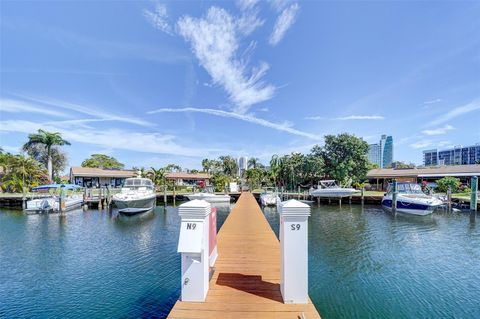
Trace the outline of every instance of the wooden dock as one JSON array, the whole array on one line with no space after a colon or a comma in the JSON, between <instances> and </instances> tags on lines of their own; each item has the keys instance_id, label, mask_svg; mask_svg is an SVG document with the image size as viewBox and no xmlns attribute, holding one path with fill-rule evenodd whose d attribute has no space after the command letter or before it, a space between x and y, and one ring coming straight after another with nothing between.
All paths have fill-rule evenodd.
<instances>
[{"instance_id":1,"label":"wooden dock","mask_svg":"<svg viewBox=\"0 0 480 319\"><path fill-rule=\"evenodd\" d=\"M287 318L302 319L321 318L310 299L308 304L301 305L284 304L282 298L280 290L280 245L278 240L264 216L252 193L243 193L221 228L217 238L219 256L215 265L216 270L210 281L210 288L205 302L187 302L177 301L167 318Z\"/></svg>"}]
</instances>

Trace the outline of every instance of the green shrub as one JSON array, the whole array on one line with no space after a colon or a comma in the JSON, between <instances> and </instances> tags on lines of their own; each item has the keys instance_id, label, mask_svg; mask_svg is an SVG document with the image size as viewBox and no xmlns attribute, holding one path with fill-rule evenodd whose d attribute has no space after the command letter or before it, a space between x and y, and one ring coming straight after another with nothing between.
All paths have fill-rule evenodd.
<instances>
[{"instance_id":1,"label":"green shrub","mask_svg":"<svg viewBox=\"0 0 480 319\"><path fill-rule=\"evenodd\" d=\"M460 179L453 177L447 176L437 181L437 191L442 192L447 192L447 191L450 185L452 193L454 193L458 192L461 182L460 184Z\"/></svg>"},{"instance_id":2,"label":"green shrub","mask_svg":"<svg viewBox=\"0 0 480 319\"><path fill-rule=\"evenodd\" d=\"M467 186L465 187L464 187L462 192L467 194L471 193L471 189Z\"/></svg>"}]
</instances>

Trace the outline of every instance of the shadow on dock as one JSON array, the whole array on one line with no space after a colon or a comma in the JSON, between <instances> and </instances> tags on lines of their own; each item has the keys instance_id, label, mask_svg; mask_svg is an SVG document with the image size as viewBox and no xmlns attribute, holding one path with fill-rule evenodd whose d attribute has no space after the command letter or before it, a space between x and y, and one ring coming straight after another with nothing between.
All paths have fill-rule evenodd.
<instances>
[{"instance_id":1,"label":"shadow on dock","mask_svg":"<svg viewBox=\"0 0 480 319\"><path fill-rule=\"evenodd\" d=\"M282 303L283 301L280 291L280 284L273 283L262 280L262 276L258 275L246 275L238 273L219 273L216 283L218 285L225 286L261 297Z\"/></svg>"}]
</instances>

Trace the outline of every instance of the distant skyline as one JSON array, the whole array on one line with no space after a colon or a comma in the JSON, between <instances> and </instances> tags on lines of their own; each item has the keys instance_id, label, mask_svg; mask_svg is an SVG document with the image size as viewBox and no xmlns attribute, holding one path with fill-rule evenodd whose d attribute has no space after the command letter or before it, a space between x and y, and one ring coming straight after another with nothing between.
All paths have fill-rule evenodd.
<instances>
[{"instance_id":1,"label":"distant skyline","mask_svg":"<svg viewBox=\"0 0 480 319\"><path fill-rule=\"evenodd\" d=\"M377 142L383 133L394 137L395 160L423 164L423 149L443 149L458 145L473 145L480 142L480 18L480 2L379 1L369 2L313 2L244 0L232 2L117 1L53 2L3 1L0 19L0 147L15 154L30 134L40 128L61 133L73 145L61 148L68 153L70 166L78 166L94 152L114 156L127 166L159 167L173 162L187 168L200 168L202 159L224 155L258 157L266 165L272 155L297 151L306 153L316 144L323 144L323 135L350 132L370 143Z\"/></svg>"}]
</instances>

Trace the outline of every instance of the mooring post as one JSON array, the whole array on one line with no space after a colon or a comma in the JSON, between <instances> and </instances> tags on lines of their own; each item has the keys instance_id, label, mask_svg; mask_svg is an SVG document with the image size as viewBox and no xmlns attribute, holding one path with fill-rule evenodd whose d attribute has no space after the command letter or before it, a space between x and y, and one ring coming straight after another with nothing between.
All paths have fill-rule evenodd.
<instances>
[{"instance_id":1,"label":"mooring post","mask_svg":"<svg viewBox=\"0 0 480 319\"><path fill-rule=\"evenodd\" d=\"M392 212L395 213L396 213L397 207L397 183L396 179L393 180L392 189Z\"/></svg>"},{"instance_id":2,"label":"mooring post","mask_svg":"<svg viewBox=\"0 0 480 319\"><path fill-rule=\"evenodd\" d=\"M59 211L60 215L63 215L65 210L65 187L63 186L59 188L62 190L60 190L59 203Z\"/></svg>"},{"instance_id":3,"label":"mooring post","mask_svg":"<svg viewBox=\"0 0 480 319\"><path fill-rule=\"evenodd\" d=\"M362 186L361 191L361 204L364 205L364 192L365 188L366 187Z\"/></svg>"},{"instance_id":4,"label":"mooring post","mask_svg":"<svg viewBox=\"0 0 480 319\"><path fill-rule=\"evenodd\" d=\"M452 209L452 195L451 186L448 186L447 193L447 210L450 212Z\"/></svg>"},{"instance_id":5,"label":"mooring post","mask_svg":"<svg viewBox=\"0 0 480 319\"><path fill-rule=\"evenodd\" d=\"M176 200L176 190L174 185L173 190L173 206L175 206Z\"/></svg>"},{"instance_id":6,"label":"mooring post","mask_svg":"<svg viewBox=\"0 0 480 319\"><path fill-rule=\"evenodd\" d=\"M180 205L178 211L181 218L179 239L177 252L181 253L181 301L204 302L209 288L209 267L214 264L217 255L213 256L212 264L210 259L211 253L216 255L216 240L213 244L215 247L210 247L212 227L214 226L216 233L216 224L210 226L210 221L214 217L216 222L216 212L211 208L211 204L203 200L194 200ZM215 216L210 215L215 212Z\"/></svg>"},{"instance_id":7,"label":"mooring post","mask_svg":"<svg viewBox=\"0 0 480 319\"><path fill-rule=\"evenodd\" d=\"M164 185L164 203L166 207L167 204L167 185Z\"/></svg>"},{"instance_id":8,"label":"mooring post","mask_svg":"<svg viewBox=\"0 0 480 319\"><path fill-rule=\"evenodd\" d=\"M477 211L478 201L478 178L477 176L473 176L471 179L471 195L470 206L470 210L475 211Z\"/></svg>"},{"instance_id":9,"label":"mooring post","mask_svg":"<svg viewBox=\"0 0 480 319\"><path fill-rule=\"evenodd\" d=\"M308 301L308 218L310 215L310 206L293 199L279 204L280 224L281 263L280 268L281 272L280 287L284 303L289 304L306 304Z\"/></svg>"}]
</instances>

